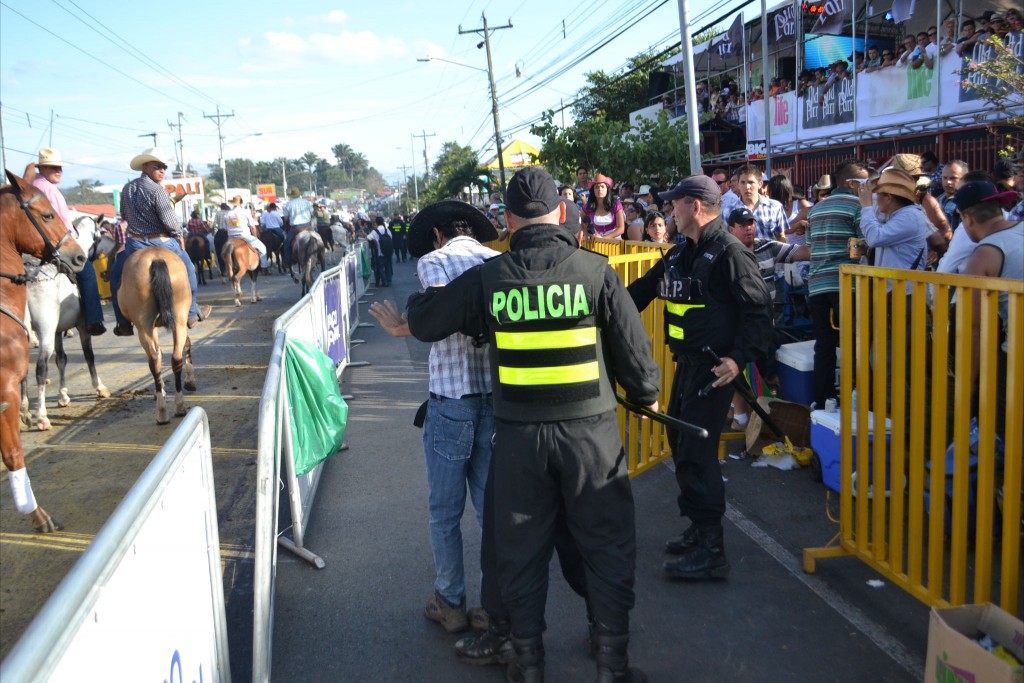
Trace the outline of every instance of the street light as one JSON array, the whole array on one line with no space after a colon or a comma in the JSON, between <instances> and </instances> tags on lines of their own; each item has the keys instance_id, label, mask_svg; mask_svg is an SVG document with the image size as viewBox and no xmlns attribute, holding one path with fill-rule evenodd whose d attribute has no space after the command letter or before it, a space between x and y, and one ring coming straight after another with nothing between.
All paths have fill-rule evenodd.
<instances>
[{"instance_id":1,"label":"street light","mask_svg":"<svg viewBox=\"0 0 1024 683\"><path fill-rule=\"evenodd\" d=\"M506 185L501 134L498 112L498 103L492 67L489 40L486 44L487 49L488 69L484 69L463 63L436 57L417 58L418 62L440 61L468 68L488 74L489 86L492 103L492 110L495 140L501 187L502 194ZM484 41L476 47L480 48L484 46ZM485 32L487 26L485 22Z\"/></svg>"}]
</instances>

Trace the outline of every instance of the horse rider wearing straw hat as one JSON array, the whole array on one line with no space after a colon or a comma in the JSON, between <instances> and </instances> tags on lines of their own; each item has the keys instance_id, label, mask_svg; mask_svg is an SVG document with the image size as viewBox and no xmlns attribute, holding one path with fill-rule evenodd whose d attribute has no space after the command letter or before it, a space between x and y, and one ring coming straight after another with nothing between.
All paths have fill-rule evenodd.
<instances>
[{"instance_id":1,"label":"horse rider wearing straw hat","mask_svg":"<svg viewBox=\"0 0 1024 683\"><path fill-rule=\"evenodd\" d=\"M73 237L77 237L66 201L57 186L62 179L63 163L58 151L51 148L41 148L38 154L38 161L30 166L25 175L46 197ZM106 332L103 322L103 312L94 267L87 259L85 265L76 277L82 311L85 321L85 331L94 336L98 336ZM87 252L91 245L80 245Z\"/></svg>"},{"instance_id":2,"label":"horse rider wearing straw hat","mask_svg":"<svg viewBox=\"0 0 1024 683\"><path fill-rule=\"evenodd\" d=\"M260 261L260 268L264 269L268 267L266 251L266 247L254 233L255 222L250 211L243 206L243 198L239 195L235 195L230 203L232 207L225 217L227 228L228 239L239 238L244 240L258 252Z\"/></svg>"},{"instance_id":3,"label":"horse rider wearing straw hat","mask_svg":"<svg viewBox=\"0 0 1024 683\"><path fill-rule=\"evenodd\" d=\"M150 148L133 158L130 163L130 169L141 172L140 176L126 184L122 190L120 212L128 224L126 248L118 256L110 273L110 279L113 307L117 323L114 334L120 336L131 336L134 332L131 324L124 316L117 305L117 293L125 261L132 253L151 246L163 247L177 254L186 268L192 297L187 326L191 328L209 316L212 307L204 305L201 311L196 302L197 277L194 266L184 250L184 241L181 222L162 183L168 164L159 148Z\"/></svg>"}]
</instances>

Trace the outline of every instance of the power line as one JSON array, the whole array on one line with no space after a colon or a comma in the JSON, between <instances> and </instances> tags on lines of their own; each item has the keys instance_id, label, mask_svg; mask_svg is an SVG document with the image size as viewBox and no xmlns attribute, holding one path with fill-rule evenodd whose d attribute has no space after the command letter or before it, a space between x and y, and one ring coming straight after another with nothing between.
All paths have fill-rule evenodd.
<instances>
[{"instance_id":1,"label":"power line","mask_svg":"<svg viewBox=\"0 0 1024 683\"><path fill-rule=\"evenodd\" d=\"M164 92L133 77L121 70L91 54L41 25L14 9L4 2L0 2L0 6L2 6L21 17L36 27L104 66L151 91L185 106L196 108L193 104L188 103Z\"/></svg>"},{"instance_id":2,"label":"power line","mask_svg":"<svg viewBox=\"0 0 1024 683\"><path fill-rule=\"evenodd\" d=\"M98 25L103 26L103 31L91 25L62 5L56 0L50 0L55 4L78 21L99 35L119 49L133 56L137 60L147 64L163 74L167 79L204 99L216 104L216 100L161 65L130 43L116 32L108 28L72 0L66 0ZM113 34L123 45L118 45L107 33Z\"/></svg>"}]
</instances>

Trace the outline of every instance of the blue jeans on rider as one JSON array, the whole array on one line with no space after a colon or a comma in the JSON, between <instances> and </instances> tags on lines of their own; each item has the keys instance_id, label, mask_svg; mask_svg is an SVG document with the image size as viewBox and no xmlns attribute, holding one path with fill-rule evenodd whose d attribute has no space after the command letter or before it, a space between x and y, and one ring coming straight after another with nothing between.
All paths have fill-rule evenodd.
<instances>
[{"instance_id":1,"label":"blue jeans on rider","mask_svg":"<svg viewBox=\"0 0 1024 683\"><path fill-rule=\"evenodd\" d=\"M283 250L285 265L286 267L290 267L292 263L291 255L294 238L299 229L307 229L311 228L311 222L306 224L298 224L290 228L285 241Z\"/></svg>"},{"instance_id":2,"label":"blue jeans on rider","mask_svg":"<svg viewBox=\"0 0 1024 683\"><path fill-rule=\"evenodd\" d=\"M484 493L492 450L491 440L494 428L493 404L490 396L452 399L432 396L428 403L423 437L428 491L429 533L436 569L435 592L452 606L463 605L466 597L461 520L465 508L467 485L478 523L482 525Z\"/></svg>"},{"instance_id":3,"label":"blue jeans on rider","mask_svg":"<svg viewBox=\"0 0 1024 683\"><path fill-rule=\"evenodd\" d=\"M130 323L120 310L117 301L117 294L125 261L132 253L151 246L157 246L168 249L178 255L186 267L191 293L191 303L188 317L198 317L199 312L196 300L197 278L193 264L176 239L171 238L163 239L141 239L129 236L126 243L126 247L117 257L110 271L111 299L116 321L119 326L129 325Z\"/></svg>"},{"instance_id":4,"label":"blue jeans on rider","mask_svg":"<svg viewBox=\"0 0 1024 683\"><path fill-rule=\"evenodd\" d=\"M92 262L87 260L84 267L76 276L78 289L80 294L81 308L86 324L103 324L104 317L100 295L98 289L96 273Z\"/></svg>"}]
</instances>

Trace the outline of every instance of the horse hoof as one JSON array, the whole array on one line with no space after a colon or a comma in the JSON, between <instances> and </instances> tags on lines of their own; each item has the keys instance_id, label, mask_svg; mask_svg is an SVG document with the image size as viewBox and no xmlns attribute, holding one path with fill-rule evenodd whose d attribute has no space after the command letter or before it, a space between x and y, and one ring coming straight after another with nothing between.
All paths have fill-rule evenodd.
<instances>
[{"instance_id":1,"label":"horse hoof","mask_svg":"<svg viewBox=\"0 0 1024 683\"><path fill-rule=\"evenodd\" d=\"M46 431L51 430L52 426L49 420L44 418L37 421L37 429L40 431Z\"/></svg>"},{"instance_id":2,"label":"horse hoof","mask_svg":"<svg viewBox=\"0 0 1024 683\"><path fill-rule=\"evenodd\" d=\"M64 530L63 524L58 520L47 514L45 518L40 524L33 524L33 527L36 532L42 534L51 533Z\"/></svg>"},{"instance_id":3,"label":"horse hoof","mask_svg":"<svg viewBox=\"0 0 1024 683\"><path fill-rule=\"evenodd\" d=\"M193 392L197 391L197 386L195 382L184 381L183 387L186 391Z\"/></svg>"},{"instance_id":4,"label":"horse hoof","mask_svg":"<svg viewBox=\"0 0 1024 683\"><path fill-rule=\"evenodd\" d=\"M101 386L96 388L98 398L109 398L111 394L108 388L104 386Z\"/></svg>"},{"instance_id":5,"label":"horse hoof","mask_svg":"<svg viewBox=\"0 0 1024 683\"><path fill-rule=\"evenodd\" d=\"M240 300L236 300L235 303L235 307L241 307L241 305Z\"/></svg>"},{"instance_id":6,"label":"horse hoof","mask_svg":"<svg viewBox=\"0 0 1024 683\"><path fill-rule=\"evenodd\" d=\"M157 420L157 424L160 425L165 425L169 424L170 420L166 417L162 418L162 419L158 417Z\"/></svg>"},{"instance_id":7,"label":"horse hoof","mask_svg":"<svg viewBox=\"0 0 1024 683\"><path fill-rule=\"evenodd\" d=\"M60 407L66 407L71 403L70 398L66 390L62 390L58 399L57 404Z\"/></svg>"}]
</instances>

